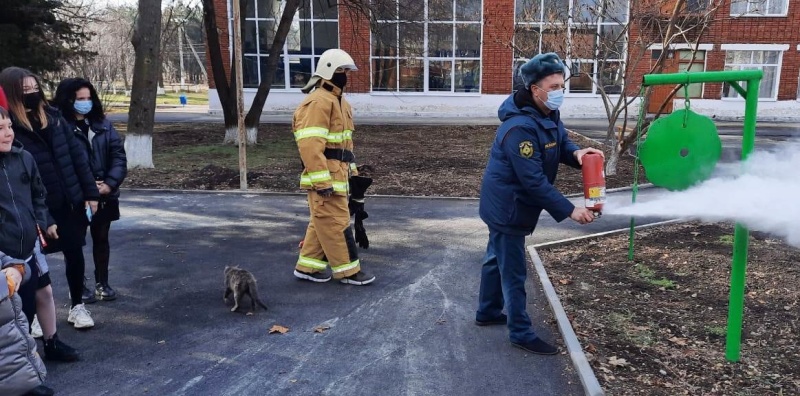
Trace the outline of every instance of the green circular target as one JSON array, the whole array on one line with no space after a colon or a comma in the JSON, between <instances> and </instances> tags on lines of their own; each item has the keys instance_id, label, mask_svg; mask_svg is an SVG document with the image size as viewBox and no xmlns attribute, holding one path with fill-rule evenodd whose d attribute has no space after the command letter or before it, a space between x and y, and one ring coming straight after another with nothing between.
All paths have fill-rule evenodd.
<instances>
[{"instance_id":1,"label":"green circular target","mask_svg":"<svg viewBox=\"0 0 800 396\"><path fill-rule=\"evenodd\" d=\"M644 168L648 180L655 185L671 190L683 190L710 177L721 155L722 147L714 122L708 117L695 113L690 110L680 109L667 116L654 121L649 128L646 137L639 150L640 160Z\"/></svg>"}]
</instances>

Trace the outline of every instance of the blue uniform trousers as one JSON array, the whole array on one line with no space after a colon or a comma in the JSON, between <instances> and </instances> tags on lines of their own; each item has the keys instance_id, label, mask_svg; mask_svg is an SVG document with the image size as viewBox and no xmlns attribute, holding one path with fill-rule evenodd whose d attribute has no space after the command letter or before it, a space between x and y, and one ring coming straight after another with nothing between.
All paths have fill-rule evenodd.
<instances>
[{"instance_id":1,"label":"blue uniform trousers","mask_svg":"<svg viewBox=\"0 0 800 396\"><path fill-rule=\"evenodd\" d=\"M483 262L479 298L479 305L476 317L477 321L489 321L498 317L505 306L508 319L507 323L510 341L516 343L525 343L533 341L537 336L531 328L531 321L526 311L526 298L525 283L527 275L525 249L525 236L506 234L490 229L489 239L485 257Z\"/></svg>"}]
</instances>

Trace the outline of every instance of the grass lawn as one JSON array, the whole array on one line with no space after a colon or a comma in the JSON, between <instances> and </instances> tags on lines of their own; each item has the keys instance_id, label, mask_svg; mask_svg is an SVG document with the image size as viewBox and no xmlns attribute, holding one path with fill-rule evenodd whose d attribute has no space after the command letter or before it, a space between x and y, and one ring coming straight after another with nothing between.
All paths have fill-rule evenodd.
<instances>
[{"instance_id":1,"label":"grass lawn","mask_svg":"<svg viewBox=\"0 0 800 396\"><path fill-rule=\"evenodd\" d=\"M116 95L110 94L106 95L102 95L101 99L107 107L127 106L131 98L120 93ZM208 105L208 92L203 92L196 93L192 92L187 92L186 95L188 105ZM180 93L170 92L169 91L164 95L157 96L157 104L166 105L180 105Z\"/></svg>"}]
</instances>

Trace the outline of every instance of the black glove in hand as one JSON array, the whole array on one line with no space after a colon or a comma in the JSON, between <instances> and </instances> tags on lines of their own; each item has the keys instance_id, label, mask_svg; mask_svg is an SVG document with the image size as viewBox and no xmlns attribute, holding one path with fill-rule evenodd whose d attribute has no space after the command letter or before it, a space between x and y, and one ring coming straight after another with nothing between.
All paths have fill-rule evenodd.
<instances>
[{"instance_id":1,"label":"black glove in hand","mask_svg":"<svg viewBox=\"0 0 800 396\"><path fill-rule=\"evenodd\" d=\"M333 194L334 190L333 187L329 187L331 188L328 188L320 190L316 190L317 194L318 194L323 197L329 197Z\"/></svg>"},{"instance_id":2,"label":"black glove in hand","mask_svg":"<svg viewBox=\"0 0 800 396\"><path fill-rule=\"evenodd\" d=\"M364 204L363 200L357 201L359 200L355 200L351 197L348 202L348 208L351 216L353 216L357 213L363 211L364 211Z\"/></svg>"},{"instance_id":3,"label":"black glove in hand","mask_svg":"<svg viewBox=\"0 0 800 396\"><path fill-rule=\"evenodd\" d=\"M351 176L349 179L349 184L351 197L358 200L363 200L367 189L369 188L373 181L373 179L367 177L359 176Z\"/></svg>"},{"instance_id":4,"label":"black glove in hand","mask_svg":"<svg viewBox=\"0 0 800 396\"><path fill-rule=\"evenodd\" d=\"M355 239L358 246L367 250L369 246L369 241L367 236L366 231L363 225L363 219L366 219L368 216L367 212L362 210L355 213L355 224L354 222Z\"/></svg>"},{"instance_id":5,"label":"black glove in hand","mask_svg":"<svg viewBox=\"0 0 800 396\"><path fill-rule=\"evenodd\" d=\"M350 191L351 195L348 204L351 215L355 217L354 227L355 239L358 246L365 249L369 248L369 241L362 221L368 217L368 213L364 209L364 199L366 191L374 181L370 178L361 176L352 176L349 180Z\"/></svg>"}]
</instances>

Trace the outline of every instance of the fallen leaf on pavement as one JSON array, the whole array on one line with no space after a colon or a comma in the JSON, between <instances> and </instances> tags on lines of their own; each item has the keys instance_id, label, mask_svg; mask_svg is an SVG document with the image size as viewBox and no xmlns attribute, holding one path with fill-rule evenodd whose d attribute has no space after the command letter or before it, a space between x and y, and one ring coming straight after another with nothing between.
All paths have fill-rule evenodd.
<instances>
[{"instance_id":1,"label":"fallen leaf on pavement","mask_svg":"<svg viewBox=\"0 0 800 396\"><path fill-rule=\"evenodd\" d=\"M269 334L276 333L284 334L288 332L289 330L289 328L279 325L273 325L269 330Z\"/></svg>"},{"instance_id":2,"label":"fallen leaf on pavement","mask_svg":"<svg viewBox=\"0 0 800 396\"><path fill-rule=\"evenodd\" d=\"M316 333L322 333L331 328L327 325L321 325L316 327L314 329L315 334Z\"/></svg>"},{"instance_id":3,"label":"fallen leaf on pavement","mask_svg":"<svg viewBox=\"0 0 800 396\"><path fill-rule=\"evenodd\" d=\"M563 285L568 285L574 282L570 279L560 279L559 282L560 283Z\"/></svg>"}]
</instances>

